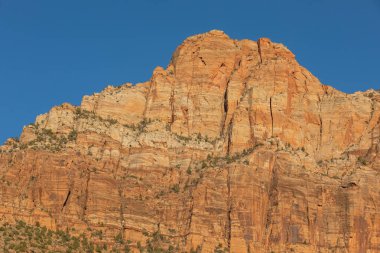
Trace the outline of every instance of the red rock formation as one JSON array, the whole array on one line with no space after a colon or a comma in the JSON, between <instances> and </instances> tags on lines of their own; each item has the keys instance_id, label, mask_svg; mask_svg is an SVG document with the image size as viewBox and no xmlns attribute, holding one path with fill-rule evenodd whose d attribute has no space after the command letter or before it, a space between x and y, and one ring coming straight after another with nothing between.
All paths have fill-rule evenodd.
<instances>
[{"instance_id":1,"label":"red rock formation","mask_svg":"<svg viewBox=\"0 0 380 253\"><path fill-rule=\"evenodd\" d=\"M263 38L256 42L248 40L235 41L222 32L214 31L190 37L176 50L167 69L156 68L150 81L135 85L127 84L117 87L108 87L100 93L84 97L80 108L65 104L37 117L35 124L25 127L19 141L11 140L1 147L0 162L0 214L3 221L22 219L32 224L37 221L52 228L75 227L76 231L102 230L106 241L112 242L114 236L120 232L135 245L140 241L143 245L148 235L158 231L169 240L163 244L177 246L179 252L201 247L201 252L212 252L219 247L234 253L261 252L380 252L380 161L380 94L374 90L347 94L320 83L318 79L298 64L293 54L284 46Z\"/></svg>"}]
</instances>

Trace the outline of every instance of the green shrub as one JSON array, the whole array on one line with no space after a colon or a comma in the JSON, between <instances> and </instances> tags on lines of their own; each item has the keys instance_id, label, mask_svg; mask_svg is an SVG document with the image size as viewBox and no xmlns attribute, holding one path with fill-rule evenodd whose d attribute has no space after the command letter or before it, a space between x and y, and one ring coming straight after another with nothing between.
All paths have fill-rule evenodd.
<instances>
[{"instance_id":1,"label":"green shrub","mask_svg":"<svg viewBox=\"0 0 380 253\"><path fill-rule=\"evenodd\" d=\"M175 193L178 193L180 189L179 184L175 184L171 186L171 190Z\"/></svg>"},{"instance_id":2,"label":"green shrub","mask_svg":"<svg viewBox=\"0 0 380 253\"><path fill-rule=\"evenodd\" d=\"M112 125L116 124L119 122L115 119L107 119L107 123L108 122Z\"/></svg>"},{"instance_id":3,"label":"green shrub","mask_svg":"<svg viewBox=\"0 0 380 253\"><path fill-rule=\"evenodd\" d=\"M223 248L222 244L219 244L216 248L215 246L214 253L224 253L228 252L228 248L224 247L226 248Z\"/></svg>"},{"instance_id":4,"label":"green shrub","mask_svg":"<svg viewBox=\"0 0 380 253\"><path fill-rule=\"evenodd\" d=\"M78 134L76 130L72 130L69 134L68 136L68 140L71 141L75 141L77 138L77 134Z\"/></svg>"},{"instance_id":5,"label":"green shrub","mask_svg":"<svg viewBox=\"0 0 380 253\"><path fill-rule=\"evenodd\" d=\"M367 165L368 162L367 161L364 157L358 157L357 161L358 161L359 164L363 165Z\"/></svg>"},{"instance_id":6,"label":"green shrub","mask_svg":"<svg viewBox=\"0 0 380 253\"><path fill-rule=\"evenodd\" d=\"M120 231L115 237L114 239L116 243L123 244L124 242L122 235L122 234Z\"/></svg>"}]
</instances>

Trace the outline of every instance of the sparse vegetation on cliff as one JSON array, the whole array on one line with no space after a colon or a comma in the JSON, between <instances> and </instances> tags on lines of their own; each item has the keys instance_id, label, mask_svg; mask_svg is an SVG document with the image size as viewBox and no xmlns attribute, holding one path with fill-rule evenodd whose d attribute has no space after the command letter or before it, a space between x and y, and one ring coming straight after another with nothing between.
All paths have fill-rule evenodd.
<instances>
[{"instance_id":1,"label":"sparse vegetation on cliff","mask_svg":"<svg viewBox=\"0 0 380 253\"><path fill-rule=\"evenodd\" d=\"M40 227L39 225L33 226L29 225L22 221L18 221L12 225L7 223L0 225L0 242L1 248L3 253L10 252L68 252L66 253L75 252L94 252L95 248L95 244L84 235L78 236L71 236L68 231L62 231L60 230L56 231L50 230L45 227Z\"/></svg>"},{"instance_id":2,"label":"sparse vegetation on cliff","mask_svg":"<svg viewBox=\"0 0 380 253\"><path fill-rule=\"evenodd\" d=\"M207 136L202 136L200 133L192 135L193 136L184 136L173 132L172 134L177 140L183 144L186 144L192 141L198 144L199 144L202 142L211 143L209 144L215 145L219 139L218 138L212 139L211 139L206 135ZM167 127L167 131L168 130L171 128Z\"/></svg>"},{"instance_id":3,"label":"sparse vegetation on cliff","mask_svg":"<svg viewBox=\"0 0 380 253\"><path fill-rule=\"evenodd\" d=\"M263 145L264 144L259 143L255 145L240 152L237 152L231 155L221 156L213 156L209 154L206 159L202 160L197 163L197 170L204 169L210 167L216 167L221 166L235 162L236 162L252 153L255 150L259 147ZM244 160L243 163L247 165L247 162L249 165L249 161Z\"/></svg>"},{"instance_id":4,"label":"sparse vegetation on cliff","mask_svg":"<svg viewBox=\"0 0 380 253\"><path fill-rule=\"evenodd\" d=\"M75 118L76 120L81 119L90 119L107 123L110 125L114 125L118 123L118 120L111 118L109 118L105 119L96 114L94 113L96 112L91 112L80 108L78 107L75 112Z\"/></svg>"},{"instance_id":5,"label":"sparse vegetation on cliff","mask_svg":"<svg viewBox=\"0 0 380 253\"><path fill-rule=\"evenodd\" d=\"M140 134L146 132L146 127L154 121L154 120L147 118L142 119L139 123L135 124L125 124L122 126L132 129L133 131L137 131Z\"/></svg>"},{"instance_id":6,"label":"sparse vegetation on cliff","mask_svg":"<svg viewBox=\"0 0 380 253\"><path fill-rule=\"evenodd\" d=\"M0 226L0 250L5 253L16 252L41 252L54 253L58 252L73 253L79 252L94 253L100 253L111 252L113 253L132 252L132 248L138 249L140 253L173 253L178 252L178 246L170 245L169 239L158 231L152 233L144 232L144 235L148 238L144 244L123 239L122 234L118 233L114 238L112 242L104 243L102 239L104 239L102 231L94 231L89 235L82 234L78 235L73 235L68 231L56 230L58 231L51 230L37 224L33 226L26 223L23 221L19 220L14 224L5 223ZM189 252L193 253L200 253L201 246Z\"/></svg>"},{"instance_id":7,"label":"sparse vegetation on cliff","mask_svg":"<svg viewBox=\"0 0 380 253\"><path fill-rule=\"evenodd\" d=\"M13 142L12 144L12 148L11 152L15 150L23 150L29 148L35 150L49 150L53 152L57 152L63 149L67 143L69 141L73 140L72 136L70 136L70 134L68 139L65 135L58 135L51 130L52 129L47 129L45 128L41 129L35 128L34 133L36 137L34 140L27 142L22 143L18 140Z\"/></svg>"}]
</instances>

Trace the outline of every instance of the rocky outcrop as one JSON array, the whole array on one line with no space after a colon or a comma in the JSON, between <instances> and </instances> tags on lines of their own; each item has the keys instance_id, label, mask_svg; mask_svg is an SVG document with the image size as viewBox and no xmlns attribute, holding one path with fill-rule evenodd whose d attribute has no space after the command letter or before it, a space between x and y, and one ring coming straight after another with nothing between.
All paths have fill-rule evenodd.
<instances>
[{"instance_id":1,"label":"rocky outcrop","mask_svg":"<svg viewBox=\"0 0 380 253\"><path fill-rule=\"evenodd\" d=\"M215 30L188 38L176 50L168 67L155 69L150 81L134 85L126 84L116 87L108 87L100 93L84 97L79 107L66 104L55 107L45 114L37 117L35 124L25 127L19 140L10 139L0 149L1 204L0 209L1 220L9 222L20 219L32 224L38 222L53 229L75 228L78 233L103 232L102 243L112 244L114 237L120 233L125 240L130 240L132 249L138 252L140 245L151 245L153 239L164 248L180 252L230 252L237 253L262 252L380 252L380 191L378 187L380 166L380 93L374 90L347 94L320 83L318 79L298 64L293 54L284 46L263 38L256 41L231 39L223 32Z\"/></svg>"}]
</instances>

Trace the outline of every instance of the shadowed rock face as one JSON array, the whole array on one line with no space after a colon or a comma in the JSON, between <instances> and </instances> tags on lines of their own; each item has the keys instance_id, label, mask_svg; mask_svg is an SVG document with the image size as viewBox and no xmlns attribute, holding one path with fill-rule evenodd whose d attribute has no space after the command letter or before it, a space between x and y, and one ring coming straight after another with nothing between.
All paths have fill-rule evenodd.
<instances>
[{"instance_id":1,"label":"shadowed rock face","mask_svg":"<svg viewBox=\"0 0 380 253\"><path fill-rule=\"evenodd\" d=\"M38 222L54 229L76 228L77 233L102 230L104 235L103 242L112 243L114 236L120 232L125 240L131 240L132 249L137 251L136 242L143 244L157 231L167 239L160 242L164 248L173 245L180 252L198 248L202 252L212 252L219 248L235 253L263 252L380 252L380 155L380 93L375 90L346 94L323 84L295 60L295 56L284 46L263 38L256 41L231 39L223 32L215 30L188 38L176 50L168 67L155 69L150 81L134 85L110 86L100 93L84 97L81 106L76 107L66 104L53 108L46 114L38 116L34 125L25 126L19 140L10 139L1 147L0 162L0 213L2 222L20 219L32 224Z\"/></svg>"}]
</instances>

